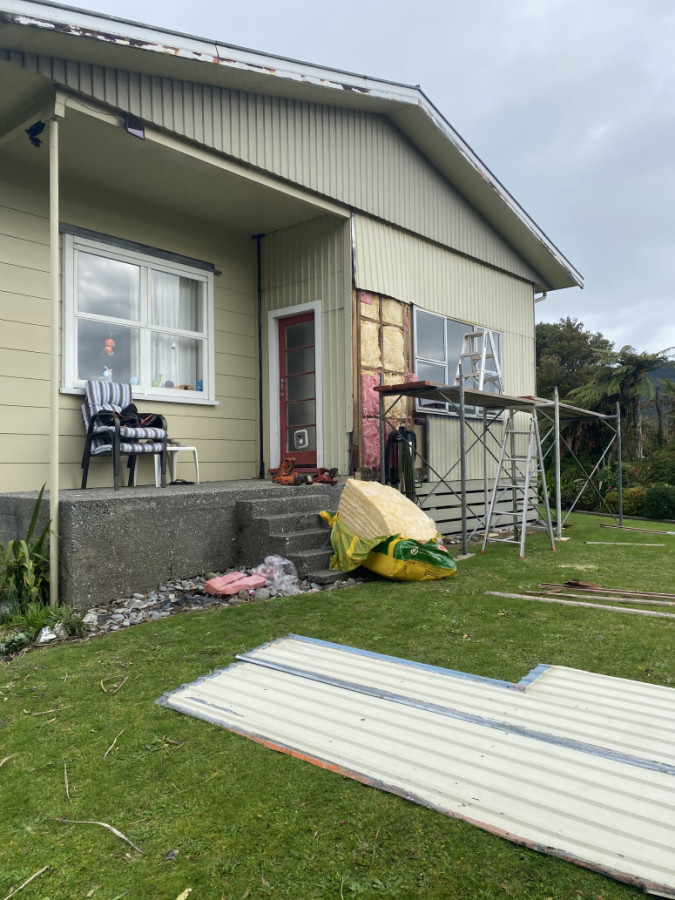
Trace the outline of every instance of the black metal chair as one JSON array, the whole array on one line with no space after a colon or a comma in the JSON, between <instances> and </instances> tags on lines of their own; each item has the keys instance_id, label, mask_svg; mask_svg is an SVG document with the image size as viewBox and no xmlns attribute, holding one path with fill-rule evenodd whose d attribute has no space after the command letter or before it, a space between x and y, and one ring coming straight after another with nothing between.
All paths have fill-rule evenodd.
<instances>
[{"instance_id":1,"label":"black metal chair","mask_svg":"<svg viewBox=\"0 0 675 900\"><path fill-rule=\"evenodd\" d=\"M161 486L166 487L167 429L164 417L153 415L153 422L160 420L162 427L123 424L122 411L132 403L132 390L130 384L102 381L87 381L85 388L85 401L82 405L82 416L86 434L82 463L82 489L86 489L90 458L112 455L114 490L119 490L120 478L120 461L122 456L128 456L129 476L128 485L133 486L135 479L135 470L138 454L159 454L161 459ZM144 414L138 413L141 421Z\"/></svg>"}]
</instances>

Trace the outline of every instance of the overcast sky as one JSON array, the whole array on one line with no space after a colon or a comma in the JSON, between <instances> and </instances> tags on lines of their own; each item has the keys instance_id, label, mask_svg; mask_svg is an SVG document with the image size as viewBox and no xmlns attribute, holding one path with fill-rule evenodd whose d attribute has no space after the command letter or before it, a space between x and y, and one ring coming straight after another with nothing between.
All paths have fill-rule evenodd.
<instances>
[{"instance_id":1,"label":"overcast sky","mask_svg":"<svg viewBox=\"0 0 675 900\"><path fill-rule=\"evenodd\" d=\"M132 0L86 0L82 8L237 45L380 78L418 85L575 267L585 276L585 288L554 292L536 308L540 322L571 316L614 341L617 348L629 343L639 351L656 351L675 344L675 9L673 0L524 0L340 0L337 4L307 0Z\"/></svg>"}]
</instances>

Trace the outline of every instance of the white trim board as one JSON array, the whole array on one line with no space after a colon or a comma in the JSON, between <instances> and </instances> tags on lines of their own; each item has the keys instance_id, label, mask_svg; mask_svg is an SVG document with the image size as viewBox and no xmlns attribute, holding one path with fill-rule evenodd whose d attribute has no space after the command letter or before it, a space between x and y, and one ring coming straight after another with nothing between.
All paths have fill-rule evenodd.
<instances>
[{"instance_id":1,"label":"white trim board","mask_svg":"<svg viewBox=\"0 0 675 900\"><path fill-rule=\"evenodd\" d=\"M268 342L268 370L269 436L270 468L277 468L281 461L279 434L280 430L279 409L279 371L278 320L284 318L309 312L314 312L315 336L316 423L316 441L317 467L323 467L323 391L322 362L322 304L320 299L315 301L268 311L267 318Z\"/></svg>"}]
</instances>

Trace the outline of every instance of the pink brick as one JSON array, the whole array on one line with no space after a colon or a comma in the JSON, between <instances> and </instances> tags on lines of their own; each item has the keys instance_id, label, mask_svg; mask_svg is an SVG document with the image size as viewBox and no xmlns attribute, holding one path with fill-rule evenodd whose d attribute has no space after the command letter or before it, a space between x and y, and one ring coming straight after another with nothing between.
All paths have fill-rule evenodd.
<instances>
[{"instance_id":1,"label":"pink brick","mask_svg":"<svg viewBox=\"0 0 675 900\"><path fill-rule=\"evenodd\" d=\"M204 592L213 595L233 595L237 593L241 590L256 589L262 587L266 584L266 579L258 575L246 576L240 572L233 572L226 575L207 581L204 586Z\"/></svg>"}]
</instances>

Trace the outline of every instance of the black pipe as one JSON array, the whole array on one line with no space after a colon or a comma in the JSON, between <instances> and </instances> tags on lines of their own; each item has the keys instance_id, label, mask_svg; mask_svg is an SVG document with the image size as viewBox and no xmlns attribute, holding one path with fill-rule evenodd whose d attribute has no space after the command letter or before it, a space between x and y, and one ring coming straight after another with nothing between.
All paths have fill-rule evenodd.
<instances>
[{"instance_id":1,"label":"black pipe","mask_svg":"<svg viewBox=\"0 0 675 900\"><path fill-rule=\"evenodd\" d=\"M265 479L265 467L263 455L263 439L264 435L263 422L263 374L262 351L262 277L261 254L261 241L265 235L261 233L251 236L256 241L257 259L257 307L258 329L258 376L259 384L258 388L259 418L259 471L258 476L261 481Z\"/></svg>"}]
</instances>

